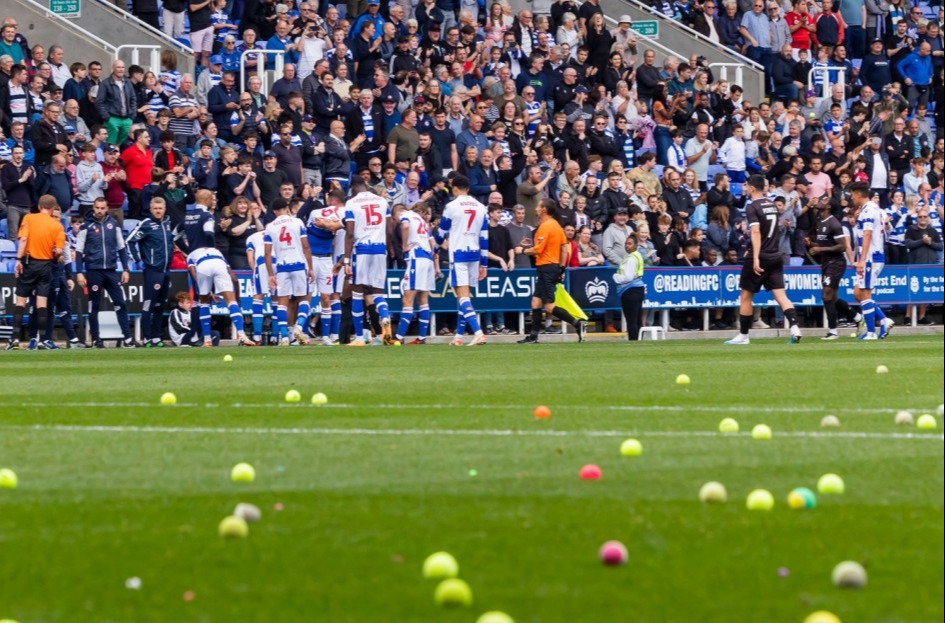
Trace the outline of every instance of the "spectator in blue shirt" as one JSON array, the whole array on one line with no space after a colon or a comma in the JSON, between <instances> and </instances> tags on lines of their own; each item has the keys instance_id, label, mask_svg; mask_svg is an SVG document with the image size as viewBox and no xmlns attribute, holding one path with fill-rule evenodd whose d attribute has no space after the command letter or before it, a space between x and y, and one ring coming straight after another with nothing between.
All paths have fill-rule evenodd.
<instances>
[{"instance_id":1,"label":"spectator in blue shirt","mask_svg":"<svg viewBox=\"0 0 945 623\"><path fill-rule=\"evenodd\" d=\"M933 74L933 65L931 55L931 45L926 41L921 43L918 49L914 51L899 64L898 69L908 87L907 98L912 105L921 104L927 105L929 100L930 85Z\"/></svg>"},{"instance_id":2,"label":"spectator in blue shirt","mask_svg":"<svg viewBox=\"0 0 945 623\"><path fill-rule=\"evenodd\" d=\"M285 50L284 63L298 64L300 57L300 51L302 47L303 43L294 43L289 35L290 26L288 21L284 20L279 20L276 25L275 29L275 33L271 38L267 40L266 47L267 50ZM269 69L274 69L274 55L271 55L267 63Z\"/></svg>"}]
</instances>

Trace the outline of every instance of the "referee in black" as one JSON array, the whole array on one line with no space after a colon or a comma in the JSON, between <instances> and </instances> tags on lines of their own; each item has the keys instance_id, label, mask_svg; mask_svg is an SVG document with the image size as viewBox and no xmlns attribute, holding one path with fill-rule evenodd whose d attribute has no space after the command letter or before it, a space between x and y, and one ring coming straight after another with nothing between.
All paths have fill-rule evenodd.
<instances>
[{"instance_id":1,"label":"referee in black","mask_svg":"<svg viewBox=\"0 0 945 623\"><path fill-rule=\"evenodd\" d=\"M51 195L43 195L39 200L39 213L26 215L21 222L18 234L17 260L14 272L16 280L13 333L6 350L14 350L19 348L19 336L29 297L35 293L36 298L35 311L38 326L43 328L43 341L30 340L30 351L38 348L54 350L59 349L52 340L47 321L47 300L53 276L53 269L65 246L65 232L60 222L52 217L52 210L59 206L56 198Z\"/></svg>"}]
</instances>

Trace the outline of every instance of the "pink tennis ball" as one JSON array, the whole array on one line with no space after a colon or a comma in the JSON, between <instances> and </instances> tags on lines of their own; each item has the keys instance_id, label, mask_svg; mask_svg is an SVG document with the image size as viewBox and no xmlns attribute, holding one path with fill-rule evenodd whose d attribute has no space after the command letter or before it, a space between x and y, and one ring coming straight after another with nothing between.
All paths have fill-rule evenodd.
<instances>
[{"instance_id":1,"label":"pink tennis ball","mask_svg":"<svg viewBox=\"0 0 945 623\"><path fill-rule=\"evenodd\" d=\"M628 550L620 541L612 540L604 543L599 550L599 556L602 562L606 565L613 565L613 566L626 564L628 560Z\"/></svg>"},{"instance_id":2,"label":"pink tennis ball","mask_svg":"<svg viewBox=\"0 0 945 623\"><path fill-rule=\"evenodd\" d=\"M602 472L600 468L597 465L589 464L582 467L580 473L580 478L583 480L597 480L601 478Z\"/></svg>"}]
</instances>

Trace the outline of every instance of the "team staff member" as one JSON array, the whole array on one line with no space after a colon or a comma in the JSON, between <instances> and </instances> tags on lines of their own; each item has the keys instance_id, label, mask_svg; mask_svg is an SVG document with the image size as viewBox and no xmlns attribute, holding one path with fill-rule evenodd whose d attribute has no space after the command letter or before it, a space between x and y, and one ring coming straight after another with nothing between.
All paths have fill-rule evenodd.
<instances>
[{"instance_id":1,"label":"team staff member","mask_svg":"<svg viewBox=\"0 0 945 623\"><path fill-rule=\"evenodd\" d=\"M40 347L53 350L58 348L52 341L47 322L47 300L53 275L53 268L65 246L65 233L60 222L52 217L52 210L58 206L57 200L52 195L43 195L39 200L40 213L25 215L20 224L16 263L14 274L16 278L15 303L13 326L13 335L6 350L16 350L19 346L17 337L20 333L28 299L33 294L37 295L35 309L38 327L44 327L44 339L39 344L30 343L30 350Z\"/></svg>"},{"instance_id":2,"label":"team staff member","mask_svg":"<svg viewBox=\"0 0 945 623\"><path fill-rule=\"evenodd\" d=\"M777 207L767 196L767 182L763 176L757 174L750 177L746 187L751 200L746 209L746 215L750 230L750 243L746 253L740 279L740 334L724 343L730 345L749 345L749 331L753 322L753 297L763 287L771 293L781 308L790 325L790 343L798 343L802 337L797 322L796 310L786 295L783 272L783 256L780 251L780 241L783 235L780 216Z\"/></svg>"},{"instance_id":3,"label":"team staff member","mask_svg":"<svg viewBox=\"0 0 945 623\"><path fill-rule=\"evenodd\" d=\"M638 250L638 243L637 234L632 234L625 240L625 250L627 254L622 260L614 276L614 280L618 287L618 294L627 324L628 340L635 341L639 339L641 312L646 291L643 279L644 263L642 255Z\"/></svg>"},{"instance_id":4,"label":"team staff member","mask_svg":"<svg viewBox=\"0 0 945 623\"><path fill-rule=\"evenodd\" d=\"M130 259L118 221L108 214L108 203L104 197L96 198L76 239L76 261L77 281L80 287L87 288L90 304L89 325L94 348L106 348L100 337L98 316L103 289L107 291L114 305L116 316L124 338L121 344L121 348L136 348L140 346L131 336L127 308L121 285L126 284L130 276L128 270ZM116 273L119 258L123 269L119 277Z\"/></svg>"},{"instance_id":5,"label":"team staff member","mask_svg":"<svg viewBox=\"0 0 945 623\"><path fill-rule=\"evenodd\" d=\"M166 215L167 208L165 200L159 196L150 200L150 211L151 217L143 219L129 235L128 244L131 254L135 261L143 263L144 294L145 298L142 313L142 328L146 348L165 347L162 337L163 313L170 285L170 265L174 252L174 238L170 217Z\"/></svg>"},{"instance_id":6,"label":"team staff member","mask_svg":"<svg viewBox=\"0 0 945 623\"><path fill-rule=\"evenodd\" d=\"M515 249L516 254L533 255L536 259L537 278L531 302L532 308L532 321L530 335L517 343L524 344L538 343L538 334L543 325L543 311L571 325L576 329L579 343L585 340L586 322L577 320L567 311L555 305L556 286L563 278L568 259L569 243L561 226L555 218L556 205L553 200L545 198L540 200L536 208L539 224L534 236L534 245L526 248L519 246Z\"/></svg>"}]
</instances>

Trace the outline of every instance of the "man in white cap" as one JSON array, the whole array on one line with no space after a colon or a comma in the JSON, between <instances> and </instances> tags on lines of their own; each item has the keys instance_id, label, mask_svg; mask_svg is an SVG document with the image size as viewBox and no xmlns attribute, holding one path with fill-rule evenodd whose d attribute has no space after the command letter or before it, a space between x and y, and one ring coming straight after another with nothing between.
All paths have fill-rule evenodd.
<instances>
[{"instance_id":1,"label":"man in white cap","mask_svg":"<svg viewBox=\"0 0 945 623\"><path fill-rule=\"evenodd\" d=\"M632 20L629 15L622 15L619 19L618 25L612 32L615 39L615 46L612 50L621 52L625 64L631 66L635 64L635 57L637 53L637 43L636 34L631 28Z\"/></svg>"}]
</instances>

